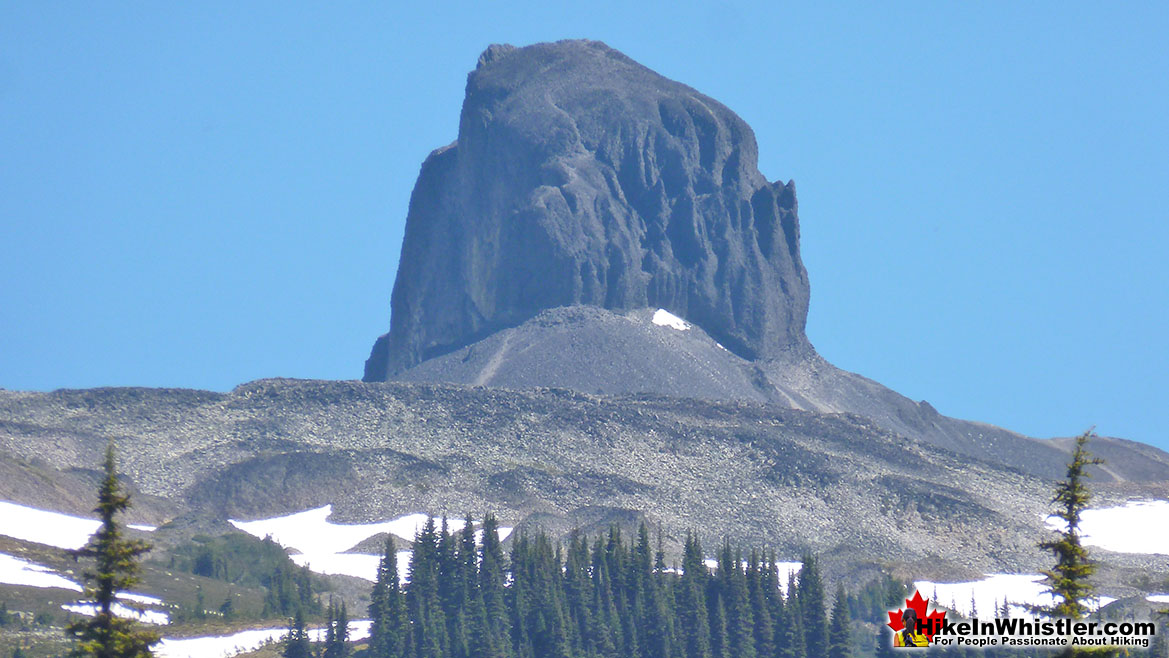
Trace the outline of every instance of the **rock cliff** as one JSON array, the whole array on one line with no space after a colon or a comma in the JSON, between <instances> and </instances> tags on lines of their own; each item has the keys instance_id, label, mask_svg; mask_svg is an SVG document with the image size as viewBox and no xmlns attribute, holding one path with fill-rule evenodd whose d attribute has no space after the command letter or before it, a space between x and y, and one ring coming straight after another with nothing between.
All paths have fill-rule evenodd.
<instances>
[{"instance_id":1,"label":"rock cliff","mask_svg":"<svg viewBox=\"0 0 1169 658\"><path fill-rule=\"evenodd\" d=\"M699 326L728 349L745 359L772 358L809 349L804 331L809 295L808 278L799 254L799 228L794 183L769 183L757 170L757 144L749 126L725 106L684 85L665 78L599 42L567 41L526 47L492 46L483 53L475 70L469 74L457 142L433 152L423 165L410 202L398 274L392 295L390 332L379 340L365 368L366 381L379 381L558 306L586 305L612 309L663 308Z\"/></svg>"}]
</instances>

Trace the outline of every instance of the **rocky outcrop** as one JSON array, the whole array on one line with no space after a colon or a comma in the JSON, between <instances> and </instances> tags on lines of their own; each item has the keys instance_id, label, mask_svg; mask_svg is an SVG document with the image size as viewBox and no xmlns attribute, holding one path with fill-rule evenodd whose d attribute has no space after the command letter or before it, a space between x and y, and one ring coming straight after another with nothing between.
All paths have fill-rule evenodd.
<instances>
[{"instance_id":1,"label":"rocky outcrop","mask_svg":"<svg viewBox=\"0 0 1169 658\"><path fill-rule=\"evenodd\" d=\"M598 41L569 41L525 47L491 46L468 78L457 143L432 152L423 165L411 199L397 279L392 294L390 332L378 341L366 365L365 380L378 381L558 306L587 305L610 309L663 308L699 326L728 349L746 359L771 358L808 349L804 331L809 295L807 275L799 255L799 230L794 183L770 183L758 172L756 141L749 126L725 106L680 83L666 79Z\"/></svg>"}]
</instances>

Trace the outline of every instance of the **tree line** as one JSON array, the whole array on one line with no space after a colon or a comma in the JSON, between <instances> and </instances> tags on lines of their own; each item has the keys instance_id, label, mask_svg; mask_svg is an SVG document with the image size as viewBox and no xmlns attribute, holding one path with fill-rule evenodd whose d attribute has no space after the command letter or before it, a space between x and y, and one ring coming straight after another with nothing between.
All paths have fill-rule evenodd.
<instances>
[{"instance_id":1,"label":"tree line","mask_svg":"<svg viewBox=\"0 0 1169 658\"><path fill-rule=\"evenodd\" d=\"M575 532L562 546L543 533L518 533L507 556L500 543L495 517L486 515L479 542L471 519L455 534L431 520L416 534L407 585L400 584L394 539L387 540L371 598L369 658L803 658L816 657L844 658L851 655L849 600L839 589L830 615L827 610L824 586L815 557L805 555L799 577L790 574L783 584L774 554L753 550L746 554L723 543L715 570L708 569L698 537L691 531L686 538L680 569L667 568L660 538L655 549L645 524L627 541L617 526L591 540Z\"/></svg>"}]
</instances>

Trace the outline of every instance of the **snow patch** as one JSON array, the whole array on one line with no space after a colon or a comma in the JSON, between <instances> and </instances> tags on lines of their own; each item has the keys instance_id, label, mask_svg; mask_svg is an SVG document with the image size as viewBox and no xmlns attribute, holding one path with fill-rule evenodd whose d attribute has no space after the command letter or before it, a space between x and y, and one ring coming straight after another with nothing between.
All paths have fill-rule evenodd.
<instances>
[{"instance_id":1,"label":"snow patch","mask_svg":"<svg viewBox=\"0 0 1169 658\"><path fill-rule=\"evenodd\" d=\"M376 580L377 570L380 563L380 556L369 554L335 553L331 554L298 554L290 556L293 562L300 566L308 566L311 571L327 575L345 575L364 579L372 582ZM411 551L403 551L409 554Z\"/></svg>"},{"instance_id":2,"label":"snow patch","mask_svg":"<svg viewBox=\"0 0 1169 658\"><path fill-rule=\"evenodd\" d=\"M0 501L0 534L24 540L70 550L79 549L87 544L90 536L100 527L100 522L94 519L82 518L54 512L42 510L6 501Z\"/></svg>"},{"instance_id":3,"label":"snow patch","mask_svg":"<svg viewBox=\"0 0 1169 658\"><path fill-rule=\"evenodd\" d=\"M223 636L210 636L186 638L164 638L152 648L157 658L226 658L241 653L253 651L268 643L278 641L284 638L289 631L285 628L266 628L249 630ZM356 620L349 623L349 641L359 641L369 637L371 625L370 620ZM310 640L316 642L323 641L326 631L322 629L313 629L308 632Z\"/></svg>"},{"instance_id":4,"label":"snow patch","mask_svg":"<svg viewBox=\"0 0 1169 658\"><path fill-rule=\"evenodd\" d=\"M131 529L147 532L153 532L157 530L157 526L148 525L142 524L128 524L127 527Z\"/></svg>"},{"instance_id":5,"label":"snow patch","mask_svg":"<svg viewBox=\"0 0 1169 658\"><path fill-rule=\"evenodd\" d=\"M655 325L664 326L681 331L685 331L690 329L690 324L677 316L663 309L657 309L654 314L652 320Z\"/></svg>"},{"instance_id":6,"label":"snow patch","mask_svg":"<svg viewBox=\"0 0 1169 658\"><path fill-rule=\"evenodd\" d=\"M142 604L160 606L164 605L164 601L158 598L142 594L126 593L117 593L117 598Z\"/></svg>"},{"instance_id":7,"label":"snow patch","mask_svg":"<svg viewBox=\"0 0 1169 658\"><path fill-rule=\"evenodd\" d=\"M333 524L327 520L332 512L332 505L322 507L280 517L250 521L229 520L235 528L259 538L270 537L282 547L299 551L290 557L297 565L309 567L311 571L327 575L345 575L375 581L380 559L380 555L343 552L376 534L388 533L411 542L430 517L421 513L410 514L385 522L365 524ZM396 553L400 581L406 582L411 551L404 550ZM463 520L447 519L448 533L460 532L466 524ZM501 542L510 535L512 527L499 527L498 532ZM481 540L482 530L476 532L476 540Z\"/></svg>"},{"instance_id":8,"label":"snow patch","mask_svg":"<svg viewBox=\"0 0 1169 658\"><path fill-rule=\"evenodd\" d=\"M775 564L778 570L778 575L779 585L785 597L787 593L788 582L791 575L799 573L802 567L802 562L791 562L777 561ZM703 564L712 571L718 571L718 560L714 559L704 559ZM741 563L746 569L747 562Z\"/></svg>"},{"instance_id":9,"label":"snow patch","mask_svg":"<svg viewBox=\"0 0 1169 658\"><path fill-rule=\"evenodd\" d=\"M7 554L0 553L0 584L19 585L43 588L59 588L79 592L84 591L80 585L56 573L48 567L30 562Z\"/></svg>"},{"instance_id":10,"label":"snow patch","mask_svg":"<svg viewBox=\"0 0 1169 658\"><path fill-rule=\"evenodd\" d=\"M1010 603L1010 613L1031 614L1024 606L1052 606L1054 601L1042 574L989 574L983 579L978 581L949 583L937 583L930 581L915 581L914 586L924 598L935 599L938 604L968 616L974 612L971 607L972 599L979 615L985 617L994 614L1004 601ZM1116 600L1111 597L1102 596L1088 603L1089 609L1094 610Z\"/></svg>"},{"instance_id":11,"label":"snow patch","mask_svg":"<svg viewBox=\"0 0 1169 658\"><path fill-rule=\"evenodd\" d=\"M1152 603L1164 603L1169 604L1169 594L1158 594L1154 595L1150 595L1146 597L1146 600Z\"/></svg>"},{"instance_id":12,"label":"snow patch","mask_svg":"<svg viewBox=\"0 0 1169 658\"><path fill-rule=\"evenodd\" d=\"M134 619L140 622L158 625L164 625L169 623L169 618L166 612L147 610L138 610L116 602L112 605L111 610L115 616L130 619ZM63 604L61 608L70 612L87 616L95 616L97 612L97 605L93 603L80 602L71 604Z\"/></svg>"},{"instance_id":13,"label":"snow patch","mask_svg":"<svg viewBox=\"0 0 1169 658\"><path fill-rule=\"evenodd\" d=\"M1169 555L1169 500L1133 500L1121 506L1086 510L1082 513L1080 527L1082 544L1111 551L1124 553ZM1066 523L1057 517L1050 516L1045 519L1046 526L1059 532L1066 529Z\"/></svg>"},{"instance_id":14,"label":"snow patch","mask_svg":"<svg viewBox=\"0 0 1169 658\"><path fill-rule=\"evenodd\" d=\"M386 522L363 524L334 524L327 520L332 513L332 504L321 507L281 517L251 521L228 520L233 526L258 538L269 536L280 545L310 555L326 555L340 553L377 534L388 533L412 542L417 530L421 529L429 517L424 514L412 514ZM452 532L460 531L465 523L460 520L448 520L448 529Z\"/></svg>"}]
</instances>

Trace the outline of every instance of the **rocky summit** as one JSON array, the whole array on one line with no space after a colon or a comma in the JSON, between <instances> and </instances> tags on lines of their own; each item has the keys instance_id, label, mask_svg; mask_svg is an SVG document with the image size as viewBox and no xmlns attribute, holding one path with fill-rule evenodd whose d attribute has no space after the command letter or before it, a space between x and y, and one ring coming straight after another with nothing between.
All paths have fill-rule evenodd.
<instances>
[{"instance_id":1,"label":"rocky summit","mask_svg":"<svg viewBox=\"0 0 1169 658\"><path fill-rule=\"evenodd\" d=\"M881 429L1048 478L1060 477L1068 455L1063 446L987 425L946 417L924 401L913 401L863 376L838 369L817 354L805 335L810 283L799 252L799 223L794 183L769 183L757 170L757 148L752 129L727 107L683 84L671 81L597 41L565 41L524 47L490 46L469 75L457 142L433 152L423 164L411 201L391 308L390 332L376 340L363 379L482 385L520 389L544 386L608 395L634 394L758 402L820 413L851 413L866 417ZM1104 439L1114 467L1098 476L1112 480L1169 481L1169 456L1138 444ZM678 322L653 322L660 311Z\"/></svg>"},{"instance_id":2,"label":"rocky summit","mask_svg":"<svg viewBox=\"0 0 1169 658\"><path fill-rule=\"evenodd\" d=\"M757 170L757 146L751 127L721 103L652 71L598 41L567 41L526 47L491 46L468 77L457 142L433 152L423 165L411 199L398 273L391 300L391 331L378 341L366 366L365 380L382 380L504 328L516 326L547 309L581 304L611 309L662 308L697 324L729 350L750 360L807 348L804 330L809 298L808 278L800 257L795 185L769 182Z\"/></svg>"}]
</instances>

